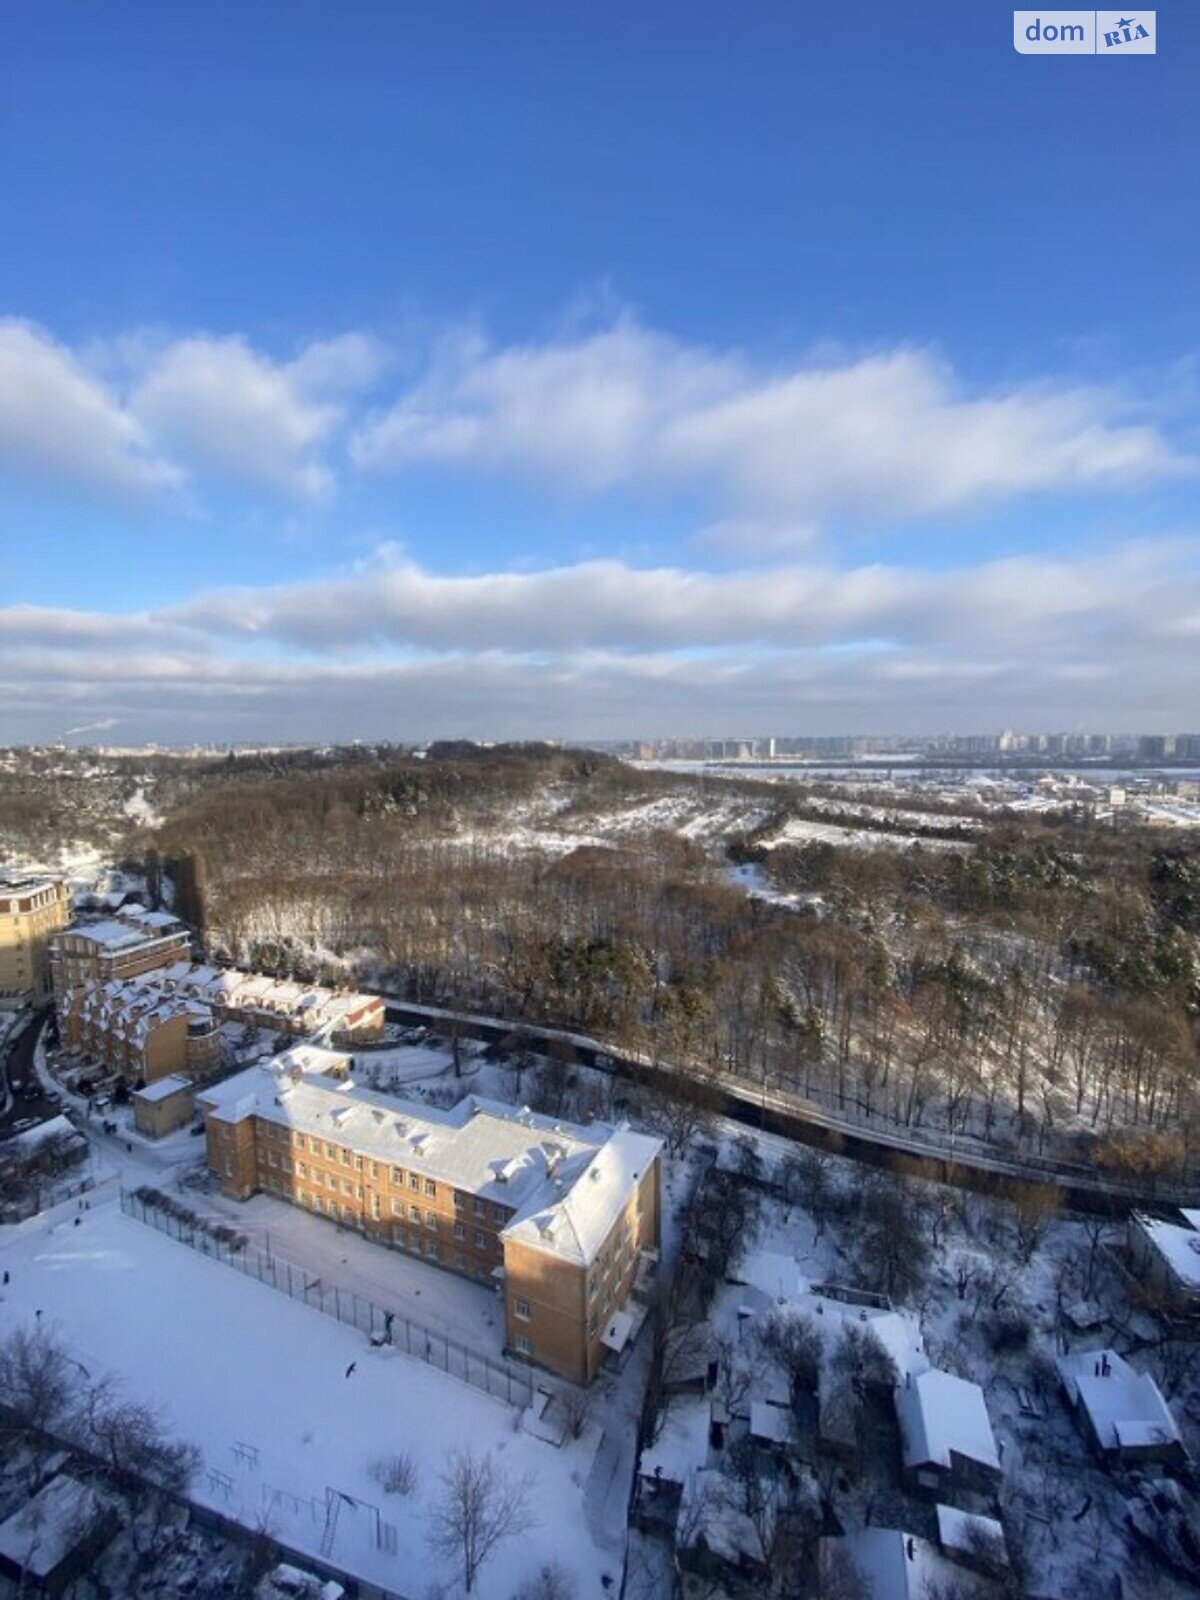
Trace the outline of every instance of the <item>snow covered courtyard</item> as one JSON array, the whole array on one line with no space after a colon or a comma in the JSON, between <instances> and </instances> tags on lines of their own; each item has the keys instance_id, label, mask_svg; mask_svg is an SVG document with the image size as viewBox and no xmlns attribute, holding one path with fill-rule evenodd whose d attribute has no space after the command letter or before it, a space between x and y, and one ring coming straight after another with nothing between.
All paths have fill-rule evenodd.
<instances>
[{"instance_id":1,"label":"snow covered courtyard","mask_svg":"<svg viewBox=\"0 0 1200 1600\"><path fill-rule=\"evenodd\" d=\"M73 1204L7 1231L0 1245L0 1264L11 1276L0 1292L0 1337L40 1316L93 1376L113 1371L129 1395L156 1403L172 1433L202 1448L205 1461L192 1490L196 1499L409 1600L422 1600L439 1581L456 1594L454 1565L433 1555L426 1536L428 1514L450 1451L489 1452L504 1480L533 1476L533 1530L498 1547L474 1591L484 1600L506 1600L546 1562L557 1562L575 1577L581 1599L605 1594L604 1577L619 1585L623 1523L622 1469L633 1464L619 1436L623 1414L609 1396L606 1439L594 1425L558 1448L520 1430L520 1412L391 1349L372 1349L362 1335L159 1234L122 1213L113 1197L79 1216ZM407 1451L416 1463L416 1485L408 1495L387 1494L370 1474L373 1461ZM333 1538L327 1536L327 1491L341 1492Z\"/></svg>"}]
</instances>

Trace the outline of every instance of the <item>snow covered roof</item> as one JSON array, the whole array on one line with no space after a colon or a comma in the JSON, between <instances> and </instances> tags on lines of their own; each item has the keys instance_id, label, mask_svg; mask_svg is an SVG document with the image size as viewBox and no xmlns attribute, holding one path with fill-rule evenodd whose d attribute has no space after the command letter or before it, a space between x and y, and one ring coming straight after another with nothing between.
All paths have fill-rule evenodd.
<instances>
[{"instance_id":1,"label":"snow covered roof","mask_svg":"<svg viewBox=\"0 0 1200 1600\"><path fill-rule=\"evenodd\" d=\"M1181 1225L1139 1213L1134 1219L1149 1243L1163 1258L1176 1278L1190 1289L1200 1290L1200 1233L1191 1225ZM1184 1217L1198 1214L1183 1212Z\"/></svg>"},{"instance_id":2,"label":"snow covered roof","mask_svg":"<svg viewBox=\"0 0 1200 1600\"><path fill-rule=\"evenodd\" d=\"M110 1502L95 1488L65 1474L55 1477L0 1526L0 1554L17 1567L29 1578L40 1584L79 1546L98 1516Z\"/></svg>"},{"instance_id":3,"label":"snow covered roof","mask_svg":"<svg viewBox=\"0 0 1200 1600\"><path fill-rule=\"evenodd\" d=\"M767 1250L756 1250L747 1254L738 1267L735 1276L735 1281L757 1288L774 1302L795 1301L807 1289L807 1281L801 1276L797 1260L783 1253Z\"/></svg>"},{"instance_id":4,"label":"snow covered roof","mask_svg":"<svg viewBox=\"0 0 1200 1600\"><path fill-rule=\"evenodd\" d=\"M682 1484L687 1481L690 1475L704 1466L708 1460L711 1413L711 1401L708 1395L683 1394L670 1397L656 1438L642 1453L639 1470L643 1477L661 1476L665 1480Z\"/></svg>"},{"instance_id":5,"label":"snow covered roof","mask_svg":"<svg viewBox=\"0 0 1200 1600\"><path fill-rule=\"evenodd\" d=\"M907 1468L932 1464L948 1470L952 1465L951 1453L998 1471L1001 1463L981 1387L950 1373L933 1368L908 1378L895 1389L896 1410L902 1437L903 1459Z\"/></svg>"},{"instance_id":6,"label":"snow covered roof","mask_svg":"<svg viewBox=\"0 0 1200 1600\"><path fill-rule=\"evenodd\" d=\"M1057 1358L1056 1367L1071 1402L1085 1409L1102 1450L1144 1449L1152 1445L1183 1444L1180 1431L1152 1376L1138 1372L1113 1350L1080 1351Z\"/></svg>"},{"instance_id":7,"label":"snow covered roof","mask_svg":"<svg viewBox=\"0 0 1200 1600\"><path fill-rule=\"evenodd\" d=\"M554 1164L549 1184L543 1184L540 1196L533 1196L505 1231L505 1238L587 1263L595 1258L636 1185L659 1154L662 1141L624 1127L614 1131L604 1130L604 1141L572 1154L572 1160ZM596 1129L574 1129L576 1135L589 1140L595 1135Z\"/></svg>"},{"instance_id":8,"label":"snow covered roof","mask_svg":"<svg viewBox=\"0 0 1200 1600\"><path fill-rule=\"evenodd\" d=\"M350 1078L311 1071L312 1056L301 1046L249 1068L205 1092L203 1103L217 1121L237 1122L252 1115L345 1144L359 1154L439 1180L505 1207L512 1214L503 1237L584 1265L594 1259L629 1200L633 1187L663 1148L658 1139L601 1124L582 1127L471 1095L446 1111L358 1087Z\"/></svg>"},{"instance_id":9,"label":"snow covered roof","mask_svg":"<svg viewBox=\"0 0 1200 1600\"><path fill-rule=\"evenodd\" d=\"M71 937L82 939L103 949L112 950L135 946L145 942L146 933L139 928L112 918L94 923L73 926L67 931Z\"/></svg>"},{"instance_id":10,"label":"snow covered roof","mask_svg":"<svg viewBox=\"0 0 1200 1600\"><path fill-rule=\"evenodd\" d=\"M939 1543L944 1551L968 1555L977 1553L980 1543L1006 1560L1004 1535L1001 1523L995 1519L981 1514L965 1512L956 1507L938 1504L936 1510Z\"/></svg>"},{"instance_id":11,"label":"snow covered roof","mask_svg":"<svg viewBox=\"0 0 1200 1600\"><path fill-rule=\"evenodd\" d=\"M797 1264L785 1255L762 1251L751 1254L737 1271L737 1281L745 1283L752 1292L745 1295L741 1304L753 1315L788 1314L810 1318L821 1333L832 1335L851 1325L871 1331L892 1360L900 1378L928 1370L929 1364L917 1319L910 1312L852 1303L818 1291L801 1275ZM826 1350L832 1350L831 1340L825 1340Z\"/></svg>"},{"instance_id":12,"label":"snow covered roof","mask_svg":"<svg viewBox=\"0 0 1200 1600\"><path fill-rule=\"evenodd\" d=\"M66 1136L79 1139L84 1138L65 1115L59 1114L40 1123L35 1127L12 1136L5 1142L4 1148L10 1150L19 1148L26 1152L31 1151L52 1138Z\"/></svg>"},{"instance_id":13,"label":"snow covered roof","mask_svg":"<svg viewBox=\"0 0 1200 1600\"><path fill-rule=\"evenodd\" d=\"M134 1092L133 1099L148 1103L155 1103L163 1101L180 1092L190 1092L193 1086L190 1080L179 1075L169 1075L148 1084L143 1088Z\"/></svg>"},{"instance_id":14,"label":"snow covered roof","mask_svg":"<svg viewBox=\"0 0 1200 1600\"><path fill-rule=\"evenodd\" d=\"M749 1430L753 1437L772 1443L787 1443L791 1437L791 1415L789 1409L763 1400L751 1400Z\"/></svg>"},{"instance_id":15,"label":"snow covered roof","mask_svg":"<svg viewBox=\"0 0 1200 1600\"><path fill-rule=\"evenodd\" d=\"M934 1596L953 1585L955 1593L988 1593L989 1587L984 1580L948 1561L929 1540L894 1529L870 1527L849 1534L841 1539L825 1539L821 1541L823 1553L833 1547L841 1547L852 1561L872 1600L934 1600Z\"/></svg>"},{"instance_id":16,"label":"snow covered roof","mask_svg":"<svg viewBox=\"0 0 1200 1600\"><path fill-rule=\"evenodd\" d=\"M144 927L161 929L176 928L180 926L179 919L170 912L150 910L138 904L129 904L121 908L119 920L134 922Z\"/></svg>"}]
</instances>

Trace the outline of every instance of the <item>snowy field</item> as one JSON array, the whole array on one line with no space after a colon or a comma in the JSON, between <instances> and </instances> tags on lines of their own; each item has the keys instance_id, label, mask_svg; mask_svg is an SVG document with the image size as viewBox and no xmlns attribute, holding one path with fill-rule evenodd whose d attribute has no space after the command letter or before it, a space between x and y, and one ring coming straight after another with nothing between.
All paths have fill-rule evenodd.
<instances>
[{"instance_id":1,"label":"snowy field","mask_svg":"<svg viewBox=\"0 0 1200 1600\"><path fill-rule=\"evenodd\" d=\"M857 828L831 823L791 818L776 833L759 841L763 849L770 849L783 845L802 845L810 843L826 843L836 846L851 846L858 849L908 849L918 845L923 849L963 853L973 848L969 842L931 838L923 834L881 831L868 828ZM947 819L957 824L958 819Z\"/></svg>"},{"instance_id":2,"label":"snowy field","mask_svg":"<svg viewBox=\"0 0 1200 1600\"><path fill-rule=\"evenodd\" d=\"M361 1335L168 1239L121 1213L114 1200L92 1208L75 1227L72 1209L10 1229L0 1243L0 1265L12 1275L0 1294L0 1337L40 1313L91 1373L115 1372L130 1395L157 1403L173 1433L202 1447L205 1462L193 1491L197 1499L314 1555L320 1555L328 1488L377 1507L383 1528L381 1549L366 1508L342 1504L328 1561L412 1600L423 1600L438 1580L453 1585L454 1569L434 1556L426 1539L427 1514L438 1493L437 1474L454 1448L491 1452L504 1478L534 1474L534 1530L500 1547L477 1584L480 1600L505 1600L546 1561L556 1560L577 1578L581 1600L605 1594L604 1575L619 1584L622 1545L612 1510L621 1500L612 1448L597 1450L596 1429L557 1448L519 1430L519 1412L394 1351L371 1349ZM408 1449L418 1464L418 1484L409 1496L385 1495L370 1475L373 1460Z\"/></svg>"}]
</instances>

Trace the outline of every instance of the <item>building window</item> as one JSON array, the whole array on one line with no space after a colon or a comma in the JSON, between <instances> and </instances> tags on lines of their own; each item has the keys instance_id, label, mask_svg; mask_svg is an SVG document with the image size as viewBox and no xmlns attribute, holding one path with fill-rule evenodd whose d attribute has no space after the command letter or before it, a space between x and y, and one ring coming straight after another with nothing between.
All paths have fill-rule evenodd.
<instances>
[{"instance_id":1,"label":"building window","mask_svg":"<svg viewBox=\"0 0 1200 1600\"><path fill-rule=\"evenodd\" d=\"M415 1205L409 1205L409 1220L415 1222L419 1223L421 1219L421 1211L419 1206Z\"/></svg>"},{"instance_id":2,"label":"building window","mask_svg":"<svg viewBox=\"0 0 1200 1600\"><path fill-rule=\"evenodd\" d=\"M420 1177L415 1173L409 1174L409 1186L412 1190L419 1191L420 1187Z\"/></svg>"},{"instance_id":3,"label":"building window","mask_svg":"<svg viewBox=\"0 0 1200 1600\"><path fill-rule=\"evenodd\" d=\"M397 1185L403 1185L405 1175L403 1169L396 1167L392 1168L392 1181Z\"/></svg>"},{"instance_id":4,"label":"building window","mask_svg":"<svg viewBox=\"0 0 1200 1600\"><path fill-rule=\"evenodd\" d=\"M516 1348L518 1352L524 1355L532 1355L533 1347L531 1339L526 1335L522 1334L517 1337L516 1344Z\"/></svg>"},{"instance_id":5,"label":"building window","mask_svg":"<svg viewBox=\"0 0 1200 1600\"><path fill-rule=\"evenodd\" d=\"M403 1202L394 1200L392 1202L392 1215L398 1217L403 1217L405 1209Z\"/></svg>"},{"instance_id":6,"label":"building window","mask_svg":"<svg viewBox=\"0 0 1200 1600\"><path fill-rule=\"evenodd\" d=\"M493 1218L496 1223L503 1223L505 1219L505 1209L502 1205L494 1204L492 1208Z\"/></svg>"},{"instance_id":7,"label":"building window","mask_svg":"<svg viewBox=\"0 0 1200 1600\"><path fill-rule=\"evenodd\" d=\"M486 1237L483 1232L476 1230L474 1233L474 1244L476 1249L486 1249Z\"/></svg>"},{"instance_id":8,"label":"building window","mask_svg":"<svg viewBox=\"0 0 1200 1600\"><path fill-rule=\"evenodd\" d=\"M461 1191L454 1191L453 1203L456 1210L463 1210L466 1208L467 1196Z\"/></svg>"},{"instance_id":9,"label":"building window","mask_svg":"<svg viewBox=\"0 0 1200 1600\"><path fill-rule=\"evenodd\" d=\"M438 1225L437 1213L430 1211L426 1212L425 1221L426 1227L431 1230L436 1230Z\"/></svg>"},{"instance_id":10,"label":"building window","mask_svg":"<svg viewBox=\"0 0 1200 1600\"><path fill-rule=\"evenodd\" d=\"M481 1199L475 1198L473 1204L473 1210L476 1217L481 1218L486 1215L486 1203Z\"/></svg>"},{"instance_id":11,"label":"building window","mask_svg":"<svg viewBox=\"0 0 1200 1600\"><path fill-rule=\"evenodd\" d=\"M461 1253L456 1253L454 1259L456 1269L461 1272L465 1270L466 1265L465 1258Z\"/></svg>"},{"instance_id":12,"label":"building window","mask_svg":"<svg viewBox=\"0 0 1200 1600\"><path fill-rule=\"evenodd\" d=\"M436 1197L437 1190L436 1183L432 1180L426 1178L424 1188L425 1196L432 1197Z\"/></svg>"},{"instance_id":13,"label":"building window","mask_svg":"<svg viewBox=\"0 0 1200 1600\"><path fill-rule=\"evenodd\" d=\"M531 1314L530 1305L527 1300L518 1298L515 1304L515 1316L519 1319L525 1321L530 1320Z\"/></svg>"},{"instance_id":14,"label":"building window","mask_svg":"<svg viewBox=\"0 0 1200 1600\"><path fill-rule=\"evenodd\" d=\"M461 1222L455 1222L453 1226L453 1236L456 1241L465 1241L466 1235L466 1230L464 1226Z\"/></svg>"}]
</instances>

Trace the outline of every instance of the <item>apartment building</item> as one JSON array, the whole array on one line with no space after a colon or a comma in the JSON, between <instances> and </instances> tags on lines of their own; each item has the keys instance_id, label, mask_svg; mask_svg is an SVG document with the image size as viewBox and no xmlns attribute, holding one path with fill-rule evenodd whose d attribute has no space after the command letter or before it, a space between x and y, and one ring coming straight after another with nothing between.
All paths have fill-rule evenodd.
<instances>
[{"instance_id":1,"label":"apartment building","mask_svg":"<svg viewBox=\"0 0 1200 1600\"><path fill-rule=\"evenodd\" d=\"M70 901L65 883L51 877L33 876L12 872L0 872L0 1009L45 1000L51 992L50 939L70 921Z\"/></svg>"},{"instance_id":2,"label":"apartment building","mask_svg":"<svg viewBox=\"0 0 1200 1600\"><path fill-rule=\"evenodd\" d=\"M351 1059L299 1046L199 1094L196 1103L205 1115L209 1164L227 1195L241 1199L265 1191L356 1229L378 1242L495 1288L505 1303L507 1349L579 1383L593 1379L609 1351L618 1353L637 1333L646 1312L636 1290L660 1245L660 1140L623 1128L565 1123L472 1095L445 1112L363 1089L353 1083Z\"/></svg>"},{"instance_id":3,"label":"apartment building","mask_svg":"<svg viewBox=\"0 0 1200 1600\"><path fill-rule=\"evenodd\" d=\"M90 981L122 981L191 957L191 935L181 922L169 912L148 910L140 906L127 906L100 920L75 926L55 935L49 948L54 995L60 1000L77 985Z\"/></svg>"},{"instance_id":4,"label":"apartment building","mask_svg":"<svg viewBox=\"0 0 1200 1600\"><path fill-rule=\"evenodd\" d=\"M69 1049L102 1062L111 1072L119 1073L129 1084L149 1083L182 1073L196 1082L213 1076L221 1066L220 1034L217 1021L209 1008L185 997L165 993L145 975L123 981L94 979L77 985L57 1001L61 1043Z\"/></svg>"}]
</instances>

